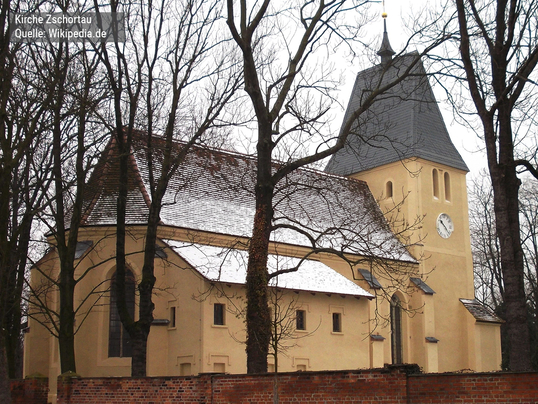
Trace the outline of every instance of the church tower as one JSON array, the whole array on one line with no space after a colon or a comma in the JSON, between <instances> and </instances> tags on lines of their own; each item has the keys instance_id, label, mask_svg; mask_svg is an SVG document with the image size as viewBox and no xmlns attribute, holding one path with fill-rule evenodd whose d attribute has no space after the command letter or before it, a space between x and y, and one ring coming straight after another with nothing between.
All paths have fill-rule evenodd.
<instances>
[{"instance_id":1,"label":"church tower","mask_svg":"<svg viewBox=\"0 0 538 404\"><path fill-rule=\"evenodd\" d=\"M419 278L411 278L418 292L398 298L408 308L417 310L418 314L407 319L407 332L403 332L400 357L394 354L394 342L391 343L392 355L384 361L417 363L428 372L452 371L469 368L477 371L498 370L501 362L500 339L500 320L474 300L473 266L471 252L466 182L467 166L451 141L419 55L415 52L393 58L394 52L390 46L386 26L386 14L383 12L384 30L382 43L378 54L381 58L380 64L358 73L343 122L361 105L362 97L409 71L409 76L377 99L371 108L360 117L348 139L346 146L333 156L324 171L366 181L373 195L396 232L410 226L403 234L411 252L419 262ZM390 341L395 331L393 326L383 337Z\"/></svg>"}]
</instances>

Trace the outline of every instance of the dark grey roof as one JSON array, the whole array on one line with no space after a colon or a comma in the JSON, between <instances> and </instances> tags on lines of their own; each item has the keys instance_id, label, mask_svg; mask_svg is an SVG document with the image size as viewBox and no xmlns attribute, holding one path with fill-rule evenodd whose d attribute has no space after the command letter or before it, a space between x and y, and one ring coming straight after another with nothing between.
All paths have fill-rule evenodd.
<instances>
[{"instance_id":1,"label":"dark grey roof","mask_svg":"<svg viewBox=\"0 0 538 404\"><path fill-rule=\"evenodd\" d=\"M484 322L500 323L505 322L495 315L490 309L483 305L475 299L460 299L460 300L467 310L474 316L477 321Z\"/></svg>"},{"instance_id":2,"label":"dark grey roof","mask_svg":"<svg viewBox=\"0 0 538 404\"><path fill-rule=\"evenodd\" d=\"M421 60L411 70L411 74L384 94L379 96L370 108L360 116L348 138L345 147L332 156L325 169L326 172L341 175L348 175L405 159L420 158L466 171L469 170L450 138ZM412 53L394 59L391 65L385 70L382 64L360 72L357 76L344 119L344 123L359 107L365 95L392 82L410 66L418 57L418 53Z\"/></svg>"},{"instance_id":3,"label":"dark grey roof","mask_svg":"<svg viewBox=\"0 0 538 404\"><path fill-rule=\"evenodd\" d=\"M371 288L376 289L382 289L382 286L377 279L369 270L365 269L359 269L359 271L365 280L369 285Z\"/></svg>"},{"instance_id":4,"label":"dark grey roof","mask_svg":"<svg viewBox=\"0 0 538 404\"><path fill-rule=\"evenodd\" d=\"M435 294L435 291L430 287L421 279L419 278L411 277L410 280L420 289L426 294Z\"/></svg>"}]
</instances>

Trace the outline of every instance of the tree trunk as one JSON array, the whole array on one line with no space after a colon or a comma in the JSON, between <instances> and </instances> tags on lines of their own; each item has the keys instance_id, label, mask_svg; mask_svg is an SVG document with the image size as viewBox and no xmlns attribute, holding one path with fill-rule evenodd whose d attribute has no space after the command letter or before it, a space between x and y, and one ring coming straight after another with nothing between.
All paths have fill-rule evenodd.
<instances>
[{"instance_id":1,"label":"tree trunk","mask_svg":"<svg viewBox=\"0 0 538 404\"><path fill-rule=\"evenodd\" d=\"M119 189L117 202L116 253L116 271L115 286L117 293L117 298L116 305L122 323L129 334L132 346L132 357L131 376L145 376L146 368L145 359L146 355L145 348L140 353L140 344L143 338L138 335L135 322L130 313L127 306L125 282L126 274L125 244L126 238L126 217L128 185L129 174L128 173L130 148L131 142L130 133L125 134L122 127L117 127L116 139L119 156Z\"/></svg>"},{"instance_id":2,"label":"tree trunk","mask_svg":"<svg viewBox=\"0 0 538 404\"><path fill-rule=\"evenodd\" d=\"M72 271L63 269L61 272L62 279L60 285L60 296L59 339L58 338L61 369L61 374L70 371L76 373L75 351L74 342L75 315L74 310L74 296L75 282L72 275Z\"/></svg>"},{"instance_id":3,"label":"tree trunk","mask_svg":"<svg viewBox=\"0 0 538 404\"><path fill-rule=\"evenodd\" d=\"M7 292L5 289L5 282L3 285L2 282L4 277L0 276L0 402L5 403L3 402L11 403L10 386L8 372L8 365L6 351L6 331L5 326L6 320L5 306L6 306L4 297ZM0 275L5 275L4 274L5 268L0 267ZM0 265L2 265L1 261Z\"/></svg>"},{"instance_id":4,"label":"tree trunk","mask_svg":"<svg viewBox=\"0 0 538 404\"><path fill-rule=\"evenodd\" d=\"M501 247L501 263L503 275L505 316L509 349L509 370L514 371L526 371L531 370L530 356L529 333L527 318L527 311L523 272L524 267L519 234L518 210L506 207L517 203L517 190L514 196L507 195L499 184L500 179L492 176L496 202L495 207L497 231Z\"/></svg>"},{"instance_id":5,"label":"tree trunk","mask_svg":"<svg viewBox=\"0 0 538 404\"><path fill-rule=\"evenodd\" d=\"M24 285L24 276L26 268L30 236L31 224L31 213L27 211L19 228L19 234L18 243L15 249L12 253L12 266L7 291L8 295L5 316L5 342L9 379L22 378L22 367L21 360L22 356L21 329L22 310L21 305L22 293Z\"/></svg>"},{"instance_id":6,"label":"tree trunk","mask_svg":"<svg viewBox=\"0 0 538 404\"><path fill-rule=\"evenodd\" d=\"M6 336L5 341L8 376L11 379L22 378L22 370L20 365L21 349L21 317L20 298L17 301L13 302L13 306L11 308L11 312L7 314L8 318L6 326Z\"/></svg>"},{"instance_id":7,"label":"tree trunk","mask_svg":"<svg viewBox=\"0 0 538 404\"><path fill-rule=\"evenodd\" d=\"M256 210L254 220L252 236L249 247L249 256L246 281L247 309L246 317L247 321L247 373L267 373L267 359L271 337L271 318L268 297L268 271L267 267L269 244L273 214L273 207L272 207L274 188L271 175L271 155L272 149L270 123L259 122L258 161L257 181L255 193L256 201Z\"/></svg>"},{"instance_id":8,"label":"tree trunk","mask_svg":"<svg viewBox=\"0 0 538 404\"><path fill-rule=\"evenodd\" d=\"M154 304L152 300L153 289L156 279L154 275L154 265L155 249L159 219L160 203L154 200L151 206L148 221L144 258L144 264L142 270L142 279L138 286L140 298L139 307L139 319L136 325L136 330L131 337L133 346L132 373L132 377L141 377L146 376L147 360L147 343L153 318Z\"/></svg>"},{"instance_id":9,"label":"tree trunk","mask_svg":"<svg viewBox=\"0 0 538 404\"><path fill-rule=\"evenodd\" d=\"M249 256L246 283L247 307L247 344L246 348L247 356L247 373L267 373L267 358L271 334L271 325L270 310L268 302L268 275L267 266L268 254L271 204L257 203L253 233L249 248Z\"/></svg>"},{"instance_id":10,"label":"tree trunk","mask_svg":"<svg viewBox=\"0 0 538 404\"><path fill-rule=\"evenodd\" d=\"M497 232L501 249L501 266L503 274L505 315L509 352L509 370L514 371L531 371L530 338L527 320L527 310L524 279L524 258L520 235L519 204L519 193L520 181L517 177L513 154L513 147L509 113L501 107L499 113L500 128L498 136L499 140L499 163L489 159L489 166L494 194L494 204Z\"/></svg>"},{"instance_id":11,"label":"tree trunk","mask_svg":"<svg viewBox=\"0 0 538 404\"><path fill-rule=\"evenodd\" d=\"M514 158L514 139L512 131L512 113L522 93L529 74L534 70L538 61L536 54L528 59L524 67L510 52L521 40L527 41L520 36L520 24L516 2L500 1L491 3L492 10L475 10L474 2L456 1L460 35L459 48L466 76L466 82L478 114L483 124L488 166L494 193L494 206L497 234L499 241L504 290L505 326L509 349L509 369L513 371L526 371L531 369L530 346L524 279L524 260L520 237L518 194L520 182L517 176L517 167ZM492 71L487 72L476 58L474 45L478 47L486 43L489 45L487 64ZM480 45L476 44L469 33L469 21L474 28L483 29ZM495 102L488 107L491 96ZM487 15L488 21L482 20Z\"/></svg>"},{"instance_id":12,"label":"tree trunk","mask_svg":"<svg viewBox=\"0 0 538 404\"><path fill-rule=\"evenodd\" d=\"M131 377L145 377L147 373L146 369L147 367L147 341L149 334L149 327L146 329L139 324L134 327L136 330L129 334L131 339L132 349L132 358Z\"/></svg>"},{"instance_id":13,"label":"tree trunk","mask_svg":"<svg viewBox=\"0 0 538 404\"><path fill-rule=\"evenodd\" d=\"M10 383L7 372L6 353L4 347L3 337L0 333L0 401L4 404L11 404L11 396Z\"/></svg>"}]
</instances>

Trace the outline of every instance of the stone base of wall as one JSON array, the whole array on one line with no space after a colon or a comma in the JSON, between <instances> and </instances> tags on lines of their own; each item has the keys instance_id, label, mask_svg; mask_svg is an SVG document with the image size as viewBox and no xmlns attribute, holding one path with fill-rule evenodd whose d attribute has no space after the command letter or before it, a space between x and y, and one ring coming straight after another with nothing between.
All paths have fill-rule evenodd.
<instances>
[{"instance_id":1,"label":"stone base of wall","mask_svg":"<svg viewBox=\"0 0 538 404\"><path fill-rule=\"evenodd\" d=\"M409 404L487 403L496 404L538 404L538 373L477 373L455 374L420 374L416 365L388 366L382 369L346 371L304 372L256 375L229 375L205 374L189 377L103 378L60 377L58 381L57 404L83 404L96 403L119 404L147 403L162 404L176 403L191 404L233 404L254 403L258 404L319 403L350 403L372 404L376 403ZM47 391L42 380L12 381L13 403L46 404Z\"/></svg>"}]
</instances>

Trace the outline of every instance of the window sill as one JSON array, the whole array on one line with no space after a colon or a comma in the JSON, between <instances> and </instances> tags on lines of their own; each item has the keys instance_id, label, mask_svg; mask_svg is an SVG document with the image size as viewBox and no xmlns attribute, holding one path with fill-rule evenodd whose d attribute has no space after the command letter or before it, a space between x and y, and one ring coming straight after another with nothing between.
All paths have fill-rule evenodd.
<instances>
[{"instance_id":1,"label":"window sill","mask_svg":"<svg viewBox=\"0 0 538 404\"><path fill-rule=\"evenodd\" d=\"M132 361L132 357L108 357L104 359L98 364L98 366L105 367L122 367L131 366Z\"/></svg>"},{"instance_id":2,"label":"window sill","mask_svg":"<svg viewBox=\"0 0 538 404\"><path fill-rule=\"evenodd\" d=\"M211 326L212 328L223 329L227 329L228 327L228 325L224 324L226 325L220 325L212 324Z\"/></svg>"},{"instance_id":3,"label":"window sill","mask_svg":"<svg viewBox=\"0 0 538 404\"><path fill-rule=\"evenodd\" d=\"M344 335L344 333L342 332L338 332L332 331L331 334L334 335Z\"/></svg>"}]
</instances>

